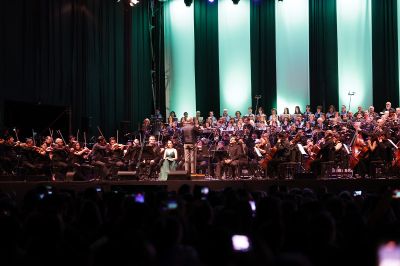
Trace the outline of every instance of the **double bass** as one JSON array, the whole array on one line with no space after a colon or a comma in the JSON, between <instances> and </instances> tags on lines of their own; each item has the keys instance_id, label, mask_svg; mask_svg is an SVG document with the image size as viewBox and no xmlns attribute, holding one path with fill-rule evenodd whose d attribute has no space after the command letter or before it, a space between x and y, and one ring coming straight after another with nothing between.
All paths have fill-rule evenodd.
<instances>
[{"instance_id":1,"label":"double bass","mask_svg":"<svg viewBox=\"0 0 400 266\"><path fill-rule=\"evenodd\" d=\"M353 169L356 167L360 160L360 158L363 158L368 151L369 150L368 145L358 142L357 139L359 137L359 133L357 131L355 134L355 140L351 148L351 154L349 162L349 166L352 170Z\"/></svg>"},{"instance_id":2,"label":"double bass","mask_svg":"<svg viewBox=\"0 0 400 266\"><path fill-rule=\"evenodd\" d=\"M269 152L267 152L264 158L259 161L259 164L261 168L265 170L266 168L267 170L268 164L271 161L275 154L277 150L277 149L278 148L274 147L272 148L271 148Z\"/></svg>"}]
</instances>

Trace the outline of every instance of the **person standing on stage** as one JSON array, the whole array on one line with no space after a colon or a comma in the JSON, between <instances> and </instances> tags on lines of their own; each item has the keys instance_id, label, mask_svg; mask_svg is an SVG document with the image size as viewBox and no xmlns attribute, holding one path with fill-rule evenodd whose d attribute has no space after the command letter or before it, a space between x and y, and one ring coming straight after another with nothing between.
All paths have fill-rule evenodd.
<instances>
[{"instance_id":1,"label":"person standing on stage","mask_svg":"<svg viewBox=\"0 0 400 266\"><path fill-rule=\"evenodd\" d=\"M159 180L167 180L168 174L171 170L175 170L177 165L176 162L178 155L177 151L173 146L173 142L170 140L168 140L166 149L164 151L163 160L162 166L160 170Z\"/></svg>"},{"instance_id":2,"label":"person standing on stage","mask_svg":"<svg viewBox=\"0 0 400 266\"><path fill-rule=\"evenodd\" d=\"M188 173L195 174L196 172L196 152L197 154L196 139L198 132L199 134L199 129L193 125L193 118L189 117L182 129L184 142L184 153L185 169Z\"/></svg>"}]
</instances>

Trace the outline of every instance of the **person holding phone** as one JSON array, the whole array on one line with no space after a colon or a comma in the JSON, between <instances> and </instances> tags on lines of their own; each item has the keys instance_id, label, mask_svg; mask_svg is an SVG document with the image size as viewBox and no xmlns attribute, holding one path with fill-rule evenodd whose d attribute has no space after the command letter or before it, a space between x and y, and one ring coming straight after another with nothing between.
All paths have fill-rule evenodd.
<instances>
[{"instance_id":1,"label":"person holding phone","mask_svg":"<svg viewBox=\"0 0 400 266\"><path fill-rule=\"evenodd\" d=\"M167 146L164 151L163 160L164 160L160 171L159 180L167 180L168 174L171 170L175 170L176 168L176 162L178 155L177 151L174 147L173 149L173 144L171 140L168 140L167 145Z\"/></svg>"}]
</instances>

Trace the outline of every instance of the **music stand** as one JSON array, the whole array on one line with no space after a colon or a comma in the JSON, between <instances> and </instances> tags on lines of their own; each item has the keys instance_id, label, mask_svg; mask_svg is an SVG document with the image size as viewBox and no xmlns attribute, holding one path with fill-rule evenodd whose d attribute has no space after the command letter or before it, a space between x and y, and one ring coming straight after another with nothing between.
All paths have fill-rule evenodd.
<instances>
[{"instance_id":1,"label":"music stand","mask_svg":"<svg viewBox=\"0 0 400 266\"><path fill-rule=\"evenodd\" d=\"M143 149L142 156L141 160L151 160L155 158L155 154L153 148L153 146L145 146Z\"/></svg>"}]
</instances>

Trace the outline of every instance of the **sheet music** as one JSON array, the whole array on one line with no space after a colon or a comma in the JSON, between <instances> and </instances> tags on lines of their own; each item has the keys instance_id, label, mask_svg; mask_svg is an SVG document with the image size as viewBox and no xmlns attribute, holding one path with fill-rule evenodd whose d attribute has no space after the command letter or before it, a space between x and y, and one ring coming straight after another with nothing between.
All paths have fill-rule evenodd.
<instances>
[{"instance_id":1,"label":"sheet music","mask_svg":"<svg viewBox=\"0 0 400 266\"><path fill-rule=\"evenodd\" d=\"M398 148L394 142L390 139L387 140L394 146L394 148L398 149Z\"/></svg>"},{"instance_id":2,"label":"sheet music","mask_svg":"<svg viewBox=\"0 0 400 266\"><path fill-rule=\"evenodd\" d=\"M343 144L344 147L348 155L351 153L347 145L345 144Z\"/></svg>"},{"instance_id":3,"label":"sheet music","mask_svg":"<svg viewBox=\"0 0 400 266\"><path fill-rule=\"evenodd\" d=\"M257 156L262 157L263 157L261 153L258 148L254 147L255 153L256 151Z\"/></svg>"},{"instance_id":4,"label":"sheet music","mask_svg":"<svg viewBox=\"0 0 400 266\"><path fill-rule=\"evenodd\" d=\"M302 155L307 155L306 151L305 151L303 146L301 144L297 144L297 146Z\"/></svg>"}]
</instances>

